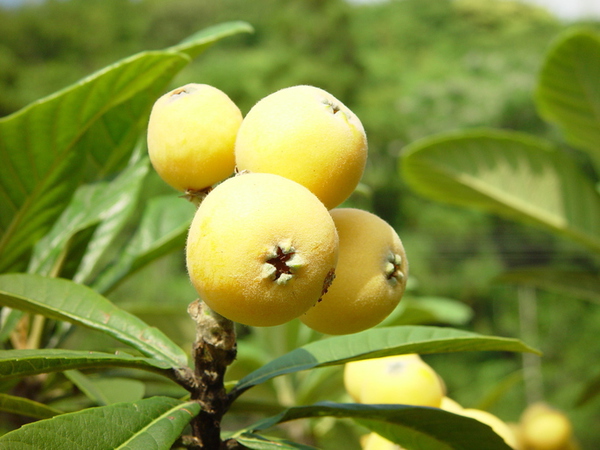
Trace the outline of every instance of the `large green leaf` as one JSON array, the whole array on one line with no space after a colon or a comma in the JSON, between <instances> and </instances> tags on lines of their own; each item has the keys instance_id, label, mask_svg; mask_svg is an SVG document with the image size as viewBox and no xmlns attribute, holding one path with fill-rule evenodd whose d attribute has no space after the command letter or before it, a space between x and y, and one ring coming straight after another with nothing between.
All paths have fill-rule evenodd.
<instances>
[{"instance_id":1,"label":"large green leaf","mask_svg":"<svg viewBox=\"0 0 600 450\"><path fill-rule=\"evenodd\" d=\"M164 397L154 397L131 403L122 403L65 414L24 426L0 437L0 447L16 450L38 448L42 442L45 450L79 450L85 448L92 448L100 450L128 449L133 450L168 450L178 438L185 427L200 411L200 404L193 402L184 402Z\"/></svg>"},{"instance_id":2,"label":"large green leaf","mask_svg":"<svg viewBox=\"0 0 600 450\"><path fill-rule=\"evenodd\" d=\"M45 419L50 418L56 415L62 414L62 412L58 410L26 398L0 393L0 411L7 412L13 414L17 414L38 419Z\"/></svg>"},{"instance_id":3,"label":"large green leaf","mask_svg":"<svg viewBox=\"0 0 600 450\"><path fill-rule=\"evenodd\" d=\"M67 205L73 193L82 180L98 178L121 168L126 162L147 120L147 115L154 101L165 89L169 82L191 59L217 40L229 35L249 30L249 26L238 21L209 29L193 40L164 51L144 52L118 62L51 96L38 101L11 115L0 119L0 212L0 272L24 270L32 247L49 229Z\"/></svg>"},{"instance_id":4,"label":"large green leaf","mask_svg":"<svg viewBox=\"0 0 600 450\"><path fill-rule=\"evenodd\" d=\"M92 289L65 279L48 278L32 274L0 274L0 304L13 308L44 315L49 318L66 321L103 332L135 348L145 355L166 362L175 368L187 365L187 357L184 351L159 330L148 325L138 318L122 310Z\"/></svg>"},{"instance_id":5,"label":"large green leaf","mask_svg":"<svg viewBox=\"0 0 600 450\"><path fill-rule=\"evenodd\" d=\"M600 277L598 274L574 269L565 269L545 267L529 267L531 268L515 269L504 273L495 280L502 282L527 285L567 295L570 298L576 298L589 300L600 304Z\"/></svg>"},{"instance_id":6,"label":"large green leaf","mask_svg":"<svg viewBox=\"0 0 600 450\"><path fill-rule=\"evenodd\" d=\"M589 152L600 165L600 35L594 31L570 30L562 35L554 44L547 55L540 74L536 94L537 107L543 117L559 126L565 134L567 140L574 145Z\"/></svg>"},{"instance_id":7,"label":"large green leaf","mask_svg":"<svg viewBox=\"0 0 600 450\"><path fill-rule=\"evenodd\" d=\"M398 354L415 353L421 354L466 351L495 351L536 352L518 340L508 338L483 336L475 333L447 328L424 326L398 326L400 327L376 328L350 335L331 337L302 346L274 360L240 380L232 391L233 395L277 376L314 368L343 364L350 361L374 358Z\"/></svg>"},{"instance_id":8,"label":"large green leaf","mask_svg":"<svg viewBox=\"0 0 600 450\"><path fill-rule=\"evenodd\" d=\"M122 229L124 222L135 207L137 198L144 179L148 171L148 158L143 158L123 171L113 182L101 182L83 185L78 188L67 207L55 223L51 231L35 245L34 251L29 268L30 272L45 275L50 275L59 260L67 249L67 244L78 232L104 221L103 226L95 230L95 245L90 245L91 249L86 254L83 262L84 268L78 272L78 277L84 279L93 268L109 243L113 240L116 233Z\"/></svg>"},{"instance_id":9,"label":"large green leaf","mask_svg":"<svg viewBox=\"0 0 600 450\"><path fill-rule=\"evenodd\" d=\"M415 191L434 200L457 205L476 208L525 222L534 223L584 244L595 251L600 253L600 196L593 183L564 152L553 149L542 141L519 133L487 130L445 134L418 141L404 149L401 160L402 173L406 181Z\"/></svg>"},{"instance_id":10,"label":"large green leaf","mask_svg":"<svg viewBox=\"0 0 600 450\"><path fill-rule=\"evenodd\" d=\"M0 378L6 379L15 378L43 373L58 372L73 369L83 369L109 367L121 367L134 368L154 372L174 379L173 372L168 364L162 361L148 358L136 357L126 354L111 354L99 352L51 349L33 350L0 350Z\"/></svg>"},{"instance_id":11,"label":"large green leaf","mask_svg":"<svg viewBox=\"0 0 600 450\"><path fill-rule=\"evenodd\" d=\"M118 258L91 284L97 291L105 293L114 287L125 278L157 258L178 249L183 249L188 229L196 208L190 203L174 196L162 196L151 199L147 204L136 232L124 249L119 253Z\"/></svg>"},{"instance_id":12,"label":"large green leaf","mask_svg":"<svg viewBox=\"0 0 600 450\"><path fill-rule=\"evenodd\" d=\"M458 415L436 408L400 405L339 404L324 402L312 405L289 408L277 415L262 420L239 431L240 435L247 432L264 430L280 423L304 418L323 417L352 418L388 438L408 448L418 450L496 450L510 450L504 442L490 427L470 418Z\"/></svg>"}]
</instances>

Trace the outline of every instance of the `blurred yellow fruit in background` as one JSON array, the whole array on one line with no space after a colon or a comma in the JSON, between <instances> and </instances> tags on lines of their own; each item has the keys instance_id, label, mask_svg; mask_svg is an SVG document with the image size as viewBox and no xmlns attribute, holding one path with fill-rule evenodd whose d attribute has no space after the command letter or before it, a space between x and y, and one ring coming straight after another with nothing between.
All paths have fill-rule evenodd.
<instances>
[{"instance_id":1,"label":"blurred yellow fruit in background","mask_svg":"<svg viewBox=\"0 0 600 450\"><path fill-rule=\"evenodd\" d=\"M357 403L381 404L400 404L439 407L445 394L443 384L437 373L416 354L407 354L350 362L345 365L344 374L344 383L346 390Z\"/></svg>"},{"instance_id":2,"label":"blurred yellow fruit in background","mask_svg":"<svg viewBox=\"0 0 600 450\"><path fill-rule=\"evenodd\" d=\"M235 165L234 151L235 139L243 118L239 109L227 95L218 89L209 85L192 83L173 90L159 98L153 106L149 121L147 137L148 151L152 165L163 180L179 191L199 191L225 179L233 173Z\"/></svg>"},{"instance_id":3,"label":"blurred yellow fruit in background","mask_svg":"<svg viewBox=\"0 0 600 450\"><path fill-rule=\"evenodd\" d=\"M263 326L279 325L297 317L318 301L333 276L338 254L338 238L334 223L327 209L308 189L288 179L273 174L243 174L227 180L210 192L198 208L189 231L186 250L187 265L190 278L201 298L210 308L229 319L246 325Z\"/></svg>"},{"instance_id":4,"label":"blurred yellow fruit in background","mask_svg":"<svg viewBox=\"0 0 600 450\"><path fill-rule=\"evenodd\" d=\"M375 326L388 316L398 304L405 290L408 273L408 265L404 248L400 239L394 229L382 219L370 212L351 208L341 208L330 211L339 234L339 258L336 270L336 278L322 300L300 317L302 322L316 331L333 335L355 333Z\"/></svg>"},{"instance_id":5,"label":"blurred yellow fruit in background","mask_svg":"<svg viewBox=\"0 0 600 450\"><path fill-rule=\"evenodd\" d=\"M540 402L531 404L523 413L520 420L520 436L526 449L537 450L566 450L572 438L572 424L566 415L562 412L549 406Z\"/></svg>"},{"instance_id":6,"label":"blurred yellow fruit in background","mask_svg":"<svg viewBox=\"0 0 600 450\"><path fill-rule=\"evenodd\" d=\"M331 210L349 197L358 184L364 171L367 157L367 141L365 131L358 117L330 93L313 86L301 85L279 90L265 97L253 106L244 119L238 133L235 145L235 156L238 169L253 172L274 173L293 180L307 187Z\"/></svg>"}]
</instances>

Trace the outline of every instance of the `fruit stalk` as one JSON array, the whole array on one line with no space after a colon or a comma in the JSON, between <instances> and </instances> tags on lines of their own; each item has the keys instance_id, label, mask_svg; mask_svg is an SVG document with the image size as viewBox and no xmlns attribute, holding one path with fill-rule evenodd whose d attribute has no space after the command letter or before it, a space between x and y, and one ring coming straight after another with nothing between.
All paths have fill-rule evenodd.
<instances>
[{"instance_id":1,"label":"fruit stalk","mask_svg":"<svg viewBox=\"0 0 600 450\"><path fill-rule=\"evenodd\" d=\"M195 386L191 392L191 399L199 402L202 408L200 414L191 421L193 438L192 448L210 449L231 448L221 441L221 421L231 402L225 390L224 383L224 377L227 366L233 362L236 356L236 341L235 330L233 322L214 312L198 299L189 305L188 312L197 325L196 336L193 348Z\"/></svg>"}]
</instances>

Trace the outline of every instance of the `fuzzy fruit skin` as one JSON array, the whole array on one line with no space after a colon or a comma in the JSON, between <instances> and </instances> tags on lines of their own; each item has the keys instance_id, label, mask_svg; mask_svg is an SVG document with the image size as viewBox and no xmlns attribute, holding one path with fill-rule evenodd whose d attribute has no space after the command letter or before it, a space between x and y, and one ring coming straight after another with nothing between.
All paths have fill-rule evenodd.
<instances>
[{"instance_id":1,"label":"fuzzy fruit skin","mask_svg":"<svg viewBox=\"0 0 600 450\"><path fill-rule=\"evenodd\" d=\"M443 385L437 373L416 354L406 354L346 363L344 371L344 384L347 391L354 400L359 403L378 404L401 404L422 406L439 407L445 394Z\"/></svg>"},{"instance_id":2,"label":"fuzzy fruit skin","mask_svg":"<svg viewBox=\"0 0 600 450\"><path fill-rule=\"evenodd\" d=\"M369 212L352 208L340 208L330 211L336 226L340 241L340 250L335 279L322 300L300 317L301 321L312 329L323 333L335 335L355 333L375 326L388 316L399 303L404 292L408 275L408 265L403 244L394 229L382 219ZM390 265L394 255L398 255L401 261L394 276L389 275Z\"/></svg>"},{"instance_id":3,"label":"fuzzy fruit skin","mask_svg":"<svg viewBox=\"0 0 600 450\"><path fill-rule=\"evenodd\" d=\"M545 404L540 402L531 404L523 413L520 420L520 437L526 449L537 450L565 450L569 448L569 444L572 439L572 425L569 419L564 413Z\"/></svg>"},{"instance_id":4,"label":"fuzzy fruit skin","mask_svg":"<svg viewBox=\"0 0 600 450\"><path fill-rule=\"evenodd\" d=\"M301 315L321 297L324 286L334 271L338 255L338 238L334 223L325 207L308 189L288 179L272 174L244 174L226 180L209 193L198 209L189 230L186 251L187 266L190 278L201 298L210 308L230 320L252 326L271 326L285 323ZM278 246L286 251L293 250L290 256L291 274L283 274L275 281L275 266L269 263L276 253Z\"/></svg>"},{"instance_id":5,"label":"fuzzy fruit skin","mask_svg":"<svg viewBox=\"0 0 600 450\"><path fill-rule=\"evenodd\" d=\"M362 123L348 108L328 92L313 86L301 85L282 89L267 96L254 105L243 120L235 144L235 156L238 169L256 172L274 173L291 179L307 187L330 209L342 203L354 191L364 172L367 156L367 139Z\"/></svg>"},{"instance_id":6,"label":"fuzzy fruit skin","mask_svg":"<svg viewBox=\"0 0 600 450\"><path fill-rule=\"evenodd\" d=\"M163 180L179 191L199 191L225 179L233 173L235 165L234 148L236 135L243 118L238 107L225 93L209 85L192 83L173 90L158 99L152 109L148 126L147 140L150 159L153 166Z\"/></svg>"},{"instance_id":7,"label":"fuzzy fruit skin","mask_svg":"<svg viewBox=\"0 0 600 450\"><path fill-rule=\"evenodd\" d=\"M510 426L496 416L486 411L470 408L466 408L461 411L456 413L458 414L475 419L491 427L493 431L503 439L507 445L514 449L518 448L517 438Z\"/></svg>"}]
</instances>

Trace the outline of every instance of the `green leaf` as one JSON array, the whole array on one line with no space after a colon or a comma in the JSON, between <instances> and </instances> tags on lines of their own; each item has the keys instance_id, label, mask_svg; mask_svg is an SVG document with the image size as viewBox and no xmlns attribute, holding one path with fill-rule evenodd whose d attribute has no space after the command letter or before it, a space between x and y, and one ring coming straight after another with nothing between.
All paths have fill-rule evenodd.
<instances>
[{"instance_id":1,"label":"green leaf","mask_svg":"<svg viewBox=\"0 0 600 450\"><path fill-rule=\"evenodd\" d=\"M289 408L277 415L262 420L237 432L240 434L253 431L260 431L287 421L307 418L324 417L352 418L385 437L411 449L430 450L478 449L483 450L510 450L504 442L490 427L470 418L458 415L436 408L401 405L340 404L328 402L323 402L312 405Z\"/></svg>"},{"instance_id":2,"label":"green leaf","mask_svg":"<svg viewBox=\"0 0 600 450\"><path fill-rule=\"evenodd\" d=\"M600 37L597 32L582 30L570 30L559 37L548 53L541 71L536 92L536 98L538 109L544 118L556 124L561 128L569 142L582 149L589 151L596 161L600 164Z\"/></svg>"},{"instance_id":3,"label":"green leaf","mask_svg":"<svg viewBox=\"0 0 600 450\"><path fill-rule=\"evenodd\" d=\"M192 402L184 402L164 397L154 397L131 403L121 403L113 405L88 409L73 413L65 414L49 419L26 425L0 437L0 447L16 450L38 448L41 442L46 450L79 450L83 448L105 449L154 450L168 449L178 438L185 427L200 411L199 403Z\"/></svg>"},{"instance_id":4,"label":"green leaf","mask_svg":"<svg viewBox=\"0 0 600 450\"><path fill-rule=\"evenodd\" d=\"M527 223L534 223L586 245L596 252L600 252L600 196L593 183L564 152L551 148L543 141L518 133L486 130L458 133L450 133L418 141L405 148L401 160L402 173L406 181L416 192L437 201L483 210Z\"/></svg>"},{"instance_id":5,"label":"green leaf","mask_svg":"<svg viewBox=\"0 0 600 450\"><path fill-rule=\"evenodd\" d=\"M3 342L9 338L12 332L19 322L23 316L23 312L16 310L10 310L9 308L5 308L2 312L2 322L0 328L0 342Z\"/></svg>"},{"instance_id":6,"label":"green leaf","mask_svg":"<svg viewBox=\"0 0 600 450\"><path fill-rule=\"evenodd\" d=\"M151 199L144 210L140 223L134 235L113 264L92 283L93 287L100 292L108 292L125 278L157 258L173 251L184 247L187 231L196 208L189 202L173 196L162 196Z\"/></svg>"},{"instance_id":7,"label":"green leaf","mask_svg":"<svg viewBox=\"0 0 600 450\"><path fill-rule=\"evenodd\" d=\"M16 396L0 393L0 410L8 413L21 415L38 419L45 419L50 418L56 415L62 414L62 412L58 410L32 400Z\"/></svg>"},{"instance_id":8,"label":"green leaf","mask_svg":"<svg viewBox=\"0 0 600 450\"><path fill-rule=\"evenodd\" d=\"M133 125L140 120L141 110L133 116L113 112L110 117L106 117L110 111L138 95L146 96L156 91L158 86L162 90L170 77L185 65L189 59L182 55L166 52L147 52L118 63L52 96L34 103L12 115L0 119L0 157L4 163L0 168L0 210L4 211L0 219L0 272L23 267L22 259L30 251L33 244L45 234L67 205L73 192L83 179L83 172L89 155L95 160L100 172L104 167L113 165L106 155L115 155L117 151L108 151L109 148L121 149L114 141L106 128L119 127L120 135L113 138L131 141L131 129L138 135L141 129ZM146 101L150 107L150 97Z\"/></svg>"},{"instance_id":9,"label":"green leaf","mask_svg":"<svg viewBox=\"0 0 600 450\"><path fill-rule=\"evenodd\" d=\"M92 289L65 279L48 278L32 274L0 274L0 304L13 308L43 315L53 319L66 321L100 331L139 350L144 355L166 362L175 368L187 365L187 357L184 351L159 330L148 325L138 318L122 310Z\"/></svg>"},{"instance_id":10,"label":"green leaf","mask_svg":"<svg viewBox=\"0 0 600 450\"><path fill-rule=\"evenodd\" d=\"M529 267L531 268L518 269L507 271L497 278L496 281L508 283L520 284L533 286L539 288L564 294L569 297L589 300L600 304L600 276L595 273L586 272L574 269L565 269L545 267Z\"/></svg>"},{"instance_id":11,"label":"green leaf","mask_svg":"<svg viewBox=\"0 0 600 450\"><path fill-rule=\"evenodd\" d=\"M483 336L475 333L447 328L424 326L400 326L387 328L375 328L359 333L349 335L332 337L310 343L294 350L274 360L240 380L231 392L238 394L251 387L281 375L314 368L343 364L350 361L374 358L398 354L415 353L421 354L466 351L494 351L537 352L516 339Z\"/></svg>"},{"instance_id":12,"label":"green leaf","mask_svg":"<svg viewBox=\"0 0 600 450\"><path fill-rule=\"evenodd\" d=\"M135 207L142 183L148 171L148 158L143 158L122 172L114 181L83 185L78 188L66 209L55 223L51 231L36 244L28 272L46 275L50 275L61 257L64 253L69 242L77 233L99 223L104 222L102 226L96 229L94 238L82 262L82 266L77 274L78 279L84 280L89 272L93 270L100 257L117 232L121 230L125 221Z\"/></svg>"},{"instance_id":13,"label":"green leaf","mask_svg":"<svg viewBox=\"0 0 600 450\"><path fill-rule=\"evenodd\" d=\"M40 100L13 114L0 119L0 204L0 272L24 270L33 245L45 234L66 207L74 191L83 180L93 180L119 170L125 165L140 134L146 125L147 115L156 98L162 93L175 74L212 43L228 35L249 31L249 27L238 21L209 29L193 40L164 51L143 52L118 62L47 98Z\"/></svg>"},{"instance_id":14,"label":"green leaf","mask_svg":"<svg viewBox=\"0 0 600 450\"><path fill-rule=\"evenodd\" d=\"M167 363L153 359L133 356L125 354L111 354L99 352L69 350L47 349L38 350L34 349L31 350L0 350L0 378L6 379L15 378L43 373L58 372L73 369L80 369L112 367L128 367L157 373L170 378L174 379L173 371Z\"/></svg>"},{"instance_id":15,"label":"green leaf","mask_svg":"<svg viewBox=\"0 0 600 450\"><path fill-rule=\"evenodd\" d=\"M145 384L139 380L127 378L119 378L115 377L107 378L92 378L85 375L77 370L64 371L65 376L75 385L91 400L97 405L102 406L123 402L132 402L140 400L144 397L145 389Z\"/></svg>"},{"instance_id":16,"label":"green leaf","mask_svg":"<svg viewBox=\"0 0 600 450\"><path fill-rule=\"evenodd\" d=\"M440 297L414 297L405 295L401 302L390 315L382 322L380 326L390 326L420 324L446 324L458 326L464 325L470 321L473 315L472 309L464 303L456 300Z\"/></svg>"},{"instance_id":17,"label":"green leaf","mask_svg":"<svg viewBox=\"0 0 600 450\"><path fill-rule=\"evenodd\" d=\"M236 441L248 448L256 450L286 450L284 449L293 450L318 450L314 447L286 440L272 437L268 437L250 433L246 433L237 437Z\"/></svg>"}]
</instances>

